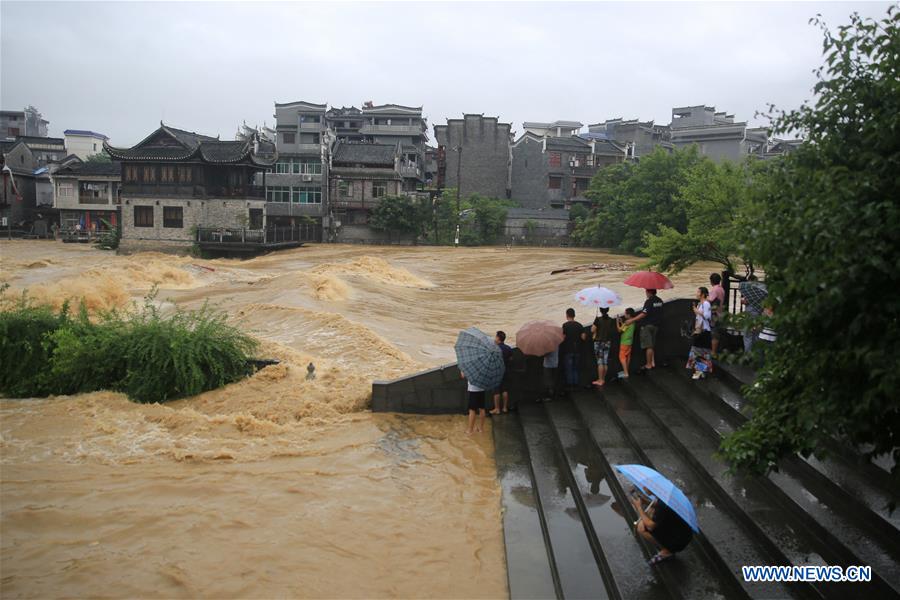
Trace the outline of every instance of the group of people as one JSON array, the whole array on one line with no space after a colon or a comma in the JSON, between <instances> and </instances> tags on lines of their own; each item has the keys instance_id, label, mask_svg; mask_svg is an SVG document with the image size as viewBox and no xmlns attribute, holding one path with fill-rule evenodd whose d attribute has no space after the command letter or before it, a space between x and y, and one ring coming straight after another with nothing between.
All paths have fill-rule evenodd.
<instances>
[{"instance_id":1,"label":"group of people","mask_svg":"<svg viewBox=\"0 0 900 600\"><path fill-rule=\"evenodd\" d=\"M601 308L591 324L586 326L576 320L576 311L572 308L566 309L566 319L562 326L563 340L557 349L543 356L543 382L538 401L548 401L581 387L602 388L606 382L610 365L610 355L618 340L618 360L621 370L616 376L627 380L631 375L632 352L636 334L646 359L638 371L645 372L656 368L656 347L658 331L662 321L663 302L655 289L647 289L645 302L639 311L630 307L614 318L610 316L608 308ZM692 306L693 324L690 349L686 367L692 370L694 379L706 378L713 370L713 363L725 334L724 319L726 308L726 295L720 274L714 273L709 276L710 286L697 287L695 301ZM493 407L489 412L494 415L508 413L510 405L510 364L515 354L514 349L506 344L506 333L497 330L494 341L500 348L506 368L503 380L493 392ZM482 430L486 413L486 391L469 383L469 433ZM590 377L582 377L588 367L590 362Z\"/></svg>"},{"instance_id":2,"label":"group of people","mask_svg":"<svg viewBox=\"0 0 900 600\"><path fill-rule=\"evenodd\" d=\"M562 391L571 391L581 385L581 366L590 358L591 370L596 369L596 377L590 385L600 387L605 385L610 363L610 354L618 338L618 359L622 369L618 376L627 379L630 375L630 368L636 325L640 323L639 341L646 354L642 372L656 367L655 358L655 347L663 303L655 289L648 289L643 307L638 312L630 307L614 319L609 314L609 309L605 307L599 308L599 313L588 327L576 320L575 309L569 308L566 312L566 320L562 326L564 339L559 349L544 356L544 391L540 400L550 400ZM562 361L562 382L564 390L559 389L557 370Z\"/></svg>"}]
</instances>

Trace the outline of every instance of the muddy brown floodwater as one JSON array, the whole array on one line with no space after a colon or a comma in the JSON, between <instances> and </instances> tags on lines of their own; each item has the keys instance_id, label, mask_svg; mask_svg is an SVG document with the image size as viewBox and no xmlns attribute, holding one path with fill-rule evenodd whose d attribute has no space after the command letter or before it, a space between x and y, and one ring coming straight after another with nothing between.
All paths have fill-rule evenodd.
<instances>
[{"instance_id":1,"label":"muddy brown floodwater","mask_svg":"<svg viewBox=\"0 0 900 600\"><path fill-rule=\"evenodd\" d=\"M206 300L228 313L232 321L262 341L261 355L283 361L227 388L162 405L137 405L118 394L101 392L70 397L0 401L0 597L34 597L422 597L493 598L507 596L500 502L489 431L473 438L465 437L462 416L430 417L372 414L367 411L372 380L394 377L453 360L453 344L457 330L472 325L512 333L525 321L537 318L560 320L575 291L598 282L621 292L627 305L640 305L643 293L620 283L639 259L574 249L414 248L321 245L281 252L249 260L203 260L154 254L118 256L81 245L21 241L0 243L0 280L41 300L59 305L68 297L82 298L90 310L129 306L158 284L156 300L164 309L200 307ZM705 282L711 265L700 265L675 279L678 296ZM550 275L550 270L593 262L610 263L611 270ZM316 364L317 379L305 380L307 363Z\"/></svg>"}]
</instances>

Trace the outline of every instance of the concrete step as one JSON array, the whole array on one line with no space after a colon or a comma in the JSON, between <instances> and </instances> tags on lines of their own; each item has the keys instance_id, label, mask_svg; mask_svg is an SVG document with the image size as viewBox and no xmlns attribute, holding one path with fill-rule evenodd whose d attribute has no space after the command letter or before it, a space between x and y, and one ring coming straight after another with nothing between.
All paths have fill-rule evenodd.
<instances>
[{"instance_id":1,"label":"concrete step","mask_svg":"<svg viewBox=\"0 0 900 600\"><path fill-rule=\"evenodd\" d=\"M619 420L626 438L646 456L646 461L640 461L655 469L679 486L695 507L704 537L709 543L711 550L719 555L729 571L739 582L748 596L766 598L804 597L811 598L822 597L821 593L808 584L748 583L743 581L741 567L747 565L793 565L792 557L807 559L812 553L802 540L795 540L787 521L775 510L762 510L749 516L735 506L727 492L698 465L693 463L683 447L676 444L633 397L627 389L632 382L608 385L604 393L612 408L612 415ZM791 553L786 555L759 524L761 519L772 532L778 532ZM732 481L732 485L738 490L746 489L742 481Z\"/></svg>"},{"instance_id":2,"label":"concrete step","mask_svg":"<svg viewBox=\"0 0 900 600\"><path fill-rule=\"evenodd\" d=\"M542 599L560 597L559 584L552 553L547 536L523 430L517 415L512 414L502 418L493 419L492 426L498 479L502 492L503 526L510 599Z\"/></svg>"},{"instance_id":3,"label":"concrete step","mask_svg":"<svg viewBox=\"0 0 900 600\"><path fill-rule=\"evenodd\" d=\"M595 542L602 550L609 578L613 579L618 597L639 600L657 600L681 597L682 579L672 576L665 564L650 568L645 562L652 554L651 549L640 544L623 509L628 499L620 487L610 465L592 439L572 402L553 402L543 405L568 463L572 487L577 488L581 511L586 514L582 519L590 522Z\"/></svg>"},{"instance_id":4,"label":"concrete step","mask_svg":"<svg viewBox=\"0 0 900 600\"><path fill-rule=\"evenodd\" d=\"M532 466L536 487L563 598L610 598L607 585L601 574L601 565L587 535L591 525L584 523L569 483L568 466L559 454L555 436L541 407L535 404L524 404L518 409Z\"/></svg>"},{"instance_id":5,"label":"concrete step","mask_svg":"<svg viewBox=\"0 0 900 600\"><path fill-rule=\"evenodd\" d=\"M877 586L887 598L900 591L900 569L896 569L900 556L900 536L894 526L870 510L799 458L783 461L780 471L772 473L768 478L755 478L759 484L773 492L772 499L794 513L808 534L821 541L822 554L833 564L851 565L862 564L871 566L880 579L864 587L868 590ZM710 445L708 449L698 448L698 456L711 455L709 450L718 446L723 436L733 430L709 404L703 392L704 382L694 382L673 372L660 371L633 383L631 389L637 392L652 411L658 411L661 418L668 418L673 412L683 411L693 432L706 433ZM712 471L724 473L728 466L721 462L709 465ZM768 482L778 488L773 491ZM669 407L678 405L675 411Z\"/></svg>"}]
</instances>

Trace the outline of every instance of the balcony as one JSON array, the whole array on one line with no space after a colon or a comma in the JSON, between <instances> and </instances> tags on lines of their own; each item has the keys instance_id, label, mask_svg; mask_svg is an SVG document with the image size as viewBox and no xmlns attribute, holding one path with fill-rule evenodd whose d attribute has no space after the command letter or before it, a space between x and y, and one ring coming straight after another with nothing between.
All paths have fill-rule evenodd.
<instances>
[{"instance_id":1,"label":"balcony","mask_svg":"<svg viewBox=\"0 0 900 600\"><path fill-rule=\"evenodd\" d=\"M598 171L600 167L584 166L579 166L577 167L570 167L571 176L578 177L592 178Z\"/></svg>"},{"instance_id":2,"label":"balcony","mask_svg":"<svg viewBox=\"0 0 900 600\"><path fill-rule=\"evenodd\" d=\"M425 134L421 125L380 125L364 124L359 131L362 134L377 135L396 135L417 136Z\"/></svg>"},{"instance_id":3,"label":"balcony","mask_svg":"<svg viewBox=\"0 0 900 600\"><path fill-rule=\"evenodd\" d=\"M176 198L252 198L265 199L265 188L258 186L249 186L237 187L221 186L139 183L124 183L121 188L122 194L130 196L138 196Z\"/></svg>"},{"instance_id":4,"label":"balcony","mask_svg":"<svg viewBox=\"0 0 900 600\"><path fill-rule=\"evenodd\" d=\"M317 132L323 130L323 124L320 122L302 122L298 125L301 131L312 131Z\"/></svg>"},{"instance_id":5,"label":"balcony","mask_svg":"<svg viewBox=\"0 0 900 600\"><path fill-rule=\"evenodd\" d=\"M409 178L421 178L421 169L417 166L413 164L408 165L401 165L399 168L399 172L402 177Z\"/></svg>"}]
</instances>

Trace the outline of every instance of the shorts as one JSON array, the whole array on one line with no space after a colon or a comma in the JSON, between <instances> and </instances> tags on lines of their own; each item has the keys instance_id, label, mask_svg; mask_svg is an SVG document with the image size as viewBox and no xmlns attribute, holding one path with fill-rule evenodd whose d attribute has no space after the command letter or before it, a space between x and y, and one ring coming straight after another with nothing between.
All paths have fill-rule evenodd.
<instances>
[{"instance_id":1,"label":"shorts","mask_svg":"<svg viewBox=\"0 0 900 600\"><path fill-rule=\"evenodd\" d=\"M608 366L609 353L611 348L612 342L608 341L603 342L599 341L594 341L594 349L596 357L596 364L600 366Z\"/></svg>"},{"instance_id":2,"label":"shorts","mask_svg":"<svg viewBox=\"0 0 900 600\"><path fill-rule=\"evenodd\" d=\"M630 363L630 359L632 351L632 345L621 345L619 349L619 361L622 366L625 367Z\"/></svg>"},{"instance_id":3,"label":"shorts","mask_svg":"<svg viewBox=\"0 0 900 600\"><path fill-rule=\"evenodd\" d=\"M468 410L473 411L485 410L485 391L479 391L477 392L473 391L468 391Z\"/></svg>"},{"instance_id":4,"label":"shorts","mask_svg":"<svg viewBox=\"0 0 900 600\"><path fill-rule=\"evenodd\" d=\"M642 348L646 349L650 349L654 348L658 329L656 325L647 324L642 326L640 329L640 343Z\"/></svg>"}]
</instances>

